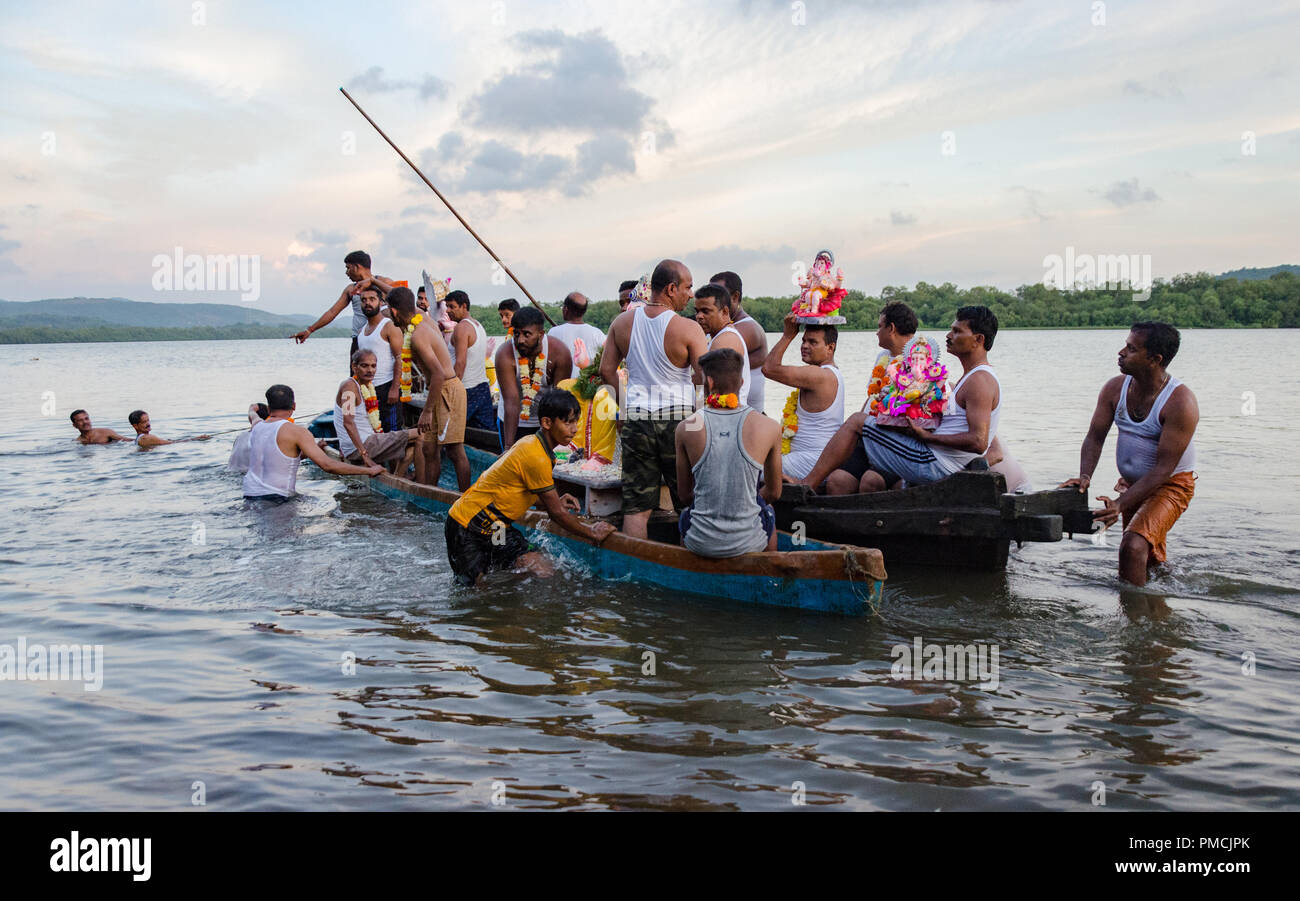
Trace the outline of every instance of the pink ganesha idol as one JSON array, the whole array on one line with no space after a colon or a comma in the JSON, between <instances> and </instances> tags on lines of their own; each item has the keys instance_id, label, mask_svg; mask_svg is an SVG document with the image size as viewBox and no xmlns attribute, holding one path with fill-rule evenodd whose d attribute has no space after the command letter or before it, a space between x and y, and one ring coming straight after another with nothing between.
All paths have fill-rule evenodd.
<instances>
[{"instance_id":1,"label":"pink ganesha idol","mask_svg":"<svg viewBox=\"0 0 1300 901\"><path fill-rule=\"evenodd\" d=\"M884 426L909 427L908 420L915 420L921 427L932 430L938 427L938 420L942 414L948 392L946 385L948 370L940 361L938 346L934 341L917 335L907 342L901 355L890 363L884 377L879 399L879 412L876 417L877 424Z\"/></svg>"},{"instance_id":2,"label":"pink ganesha idol","mask_svg":"<svg viewBox=\"0 0 1300 901\"><path fill-rule=\"evenodd\" d=\"M451 319L447 310L445 299L449 292L450 277L444 280L433 280L426 270L422 270L422 279L426 292L426 297L433 306L432 309L434 321L446 340L450 337L455 328L456 323Z\"/></svg>"},{"instance_id":3,"label":"pink ganesha idol","mask_svg":"<svg viewBox=\"0 0 1300 901\"><path fill-rule=\"evenodd\" d=\"M844 275L842 268L834 268L834 256L829 250L820 250L816 256L813 264L807 274L799 279L800 295L792 307L792 311L801 322L807 324L827 324L838 325L846 323L846 319L838 314L843 300L847 292L842 286Z\"/></svg>"}]
</instances>

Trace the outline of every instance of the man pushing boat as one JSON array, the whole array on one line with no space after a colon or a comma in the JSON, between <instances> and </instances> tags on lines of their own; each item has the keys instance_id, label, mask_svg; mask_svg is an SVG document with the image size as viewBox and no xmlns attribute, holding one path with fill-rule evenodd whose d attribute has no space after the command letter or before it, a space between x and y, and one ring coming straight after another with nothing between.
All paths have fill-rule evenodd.
<instances>
[{"instance_id":1,"label":"man pushing boat","mask_svg":"<svg viewBox=\"0 0 1300 901\"><path fill-rule=\"evenodd\" d=\"M335 460L324 453L309 430L290 421L296 406L293 389L285 385L273 385L265 391L269 416L253 425L250 433L248 469L243 478L243 492L246 499L283 502L296 494L296 477L300 462L305 457L327 472L338 475L379 475L385 471L381 465L357 466Z\"/></svg>"},{"instance_id":2,"label":"man pushing boat","mask_svg":"<svg viewBox=\"0 0 1300 901\"><path fill-rule=\"evenodd\" d=\"M543 554L530 546L521 532L512 525L538 502L551 519L569 531L600 544L615 530L611 524L602 521L588 526L571 514L581 507L571 495L558 496L552 475L555 446L569 443L577 432L579 408L577 400L567 391L547 387L535 397L539 430L510 446L450 508L445 528L448 557L458 585L473 586L487 572L525 568L537 575L550 575L554 570Z\"/></svg>"},{"instance_id":3,"label":"man pushing boat","mask_svg":"<svg viewBox=\"0 0 1300 901\"><path fill-rule=\"evenodd\" d=\"M1121 478L1115 487L1119 498L1099 497L1104 506L1093 515L1106 529L1122 516L1123 533L1119 557L1119 576L1136 587L1147 584L1149 569L1167 559L1166 535L1187 508L1194 493L1196 453L1193 438L1199 419L1199 407L1191 390L1166 371L1181 345L1179 331L1166 323L1148 321L1134 324L1117 359L1121 374L1107 381L1101 390L1090 426L1081 448L1080 475L1061 484L1086 493L1112 423L1119 428L1115 459Z\"/></svg>"}]
</instances>

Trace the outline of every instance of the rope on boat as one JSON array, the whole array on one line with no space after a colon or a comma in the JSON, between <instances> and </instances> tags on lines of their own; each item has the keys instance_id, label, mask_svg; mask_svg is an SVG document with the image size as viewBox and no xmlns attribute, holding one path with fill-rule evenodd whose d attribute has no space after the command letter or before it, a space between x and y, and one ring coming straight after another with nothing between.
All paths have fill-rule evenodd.
<instances>
[{"instance_id":1,"label":"rope on boat","mask_svg":"<svg viewBox=\"0 0 1300 901\"><path fill-rule=\"evenodd\" d=\"M862 576L866 585L873 586L876 581L870 572L857 561L855 552L845 548L844 552L844 570L849 580L851 588L855 594L861 598L874 616L880 616L881 600L877 600L875 590L869 586L865 594L859 592L855 577Z\"/></svg>"}]
</instances>

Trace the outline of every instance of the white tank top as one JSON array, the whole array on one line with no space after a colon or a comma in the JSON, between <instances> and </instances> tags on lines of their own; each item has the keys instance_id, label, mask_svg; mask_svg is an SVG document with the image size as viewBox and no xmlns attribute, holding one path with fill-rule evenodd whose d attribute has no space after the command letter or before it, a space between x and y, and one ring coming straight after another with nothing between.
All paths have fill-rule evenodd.
<instances>
[{"instance_id":1,"label":"white tank top","mask_svg":"<svg viewBox=\"0 0 1300 901\"><path fill-rule=\"evenodd\" d=\"M339 440L340 454L346 459L359 450L352 443L345 426L345 412L340 404L336 403L333 410L333 424ZM375 433L365 408L364 399L358 395L355 400L353 414L353 422L359 437L363 443Z\"/></svg>"},{"instance_id":2,"label":"white tank top","mask_svg":"<svg viewBox=\"0 0 1300 901\"><path fill-rule=\"evenodd\" d=\"M837 392L835 398L827 408L820 412L810 412L802 406L802 391L797 405L798 425L797 432L791 440L791 454L811 454L815 460L844 422L845 392L844 380L839 368L831 364L823 364L822 368L830 368L837 378Z\"/></svg>"},{"instance_id":3,"label":"white tank top","mask_svg":"<svg viewBox=\"0 0 1300 901\"><path fill-rule=\"evenodd\" d=\"M358 349L370 350L375 354L377 363L373 384L377 385L388 385L393 379L395 359L390 344L382 335L384 324L390 321L382 318L380 324L370 335L366 335L366 326L357 334Z\"/></svg>"},{"instance_id":4,"label":"white tank top","mask_svg":"<svg viewBox=\"0 0 1300 901\"><path fill-rule=\"evenodd\" d=\"M644 307L638 307L635 311L626 360L628 374L627 397L627 409L654 412L673 407L694 408L695 389L691 367L679 368L669 360L664 349L664 341L669 323L676 314L670 309L654 317L647 316Z\"/></svg>"},{"instance_id":5,"label":"white tank top","mask_svg":"<svg viewBox=\"0 0 1300 901\"><path fill-rule=\"evenodd\" d=\"M988 441L990 445L997 432L1000 417L1001 395L1000 381L992 368L986 364L981 364L963 375L948 395L941 423L933 434L958 434L968 432L970 428L965 409L956 402L957 394L962 385L971 375L982 370L988 372L998 385L999 403L991 410L988 432ZM941 466L951 473L964 469L969 462L987 451L988 443L979 454L949 448L934 444L927 444Z\"/></svg>"},{"instance_id":6,"label":"white tank top","mask_svg":"<svg viewBox=\"0 0 1300 901\"><path fill-rule=\"evenodd\" d=\"M742 354L742 384L739 394L739 398L748 405L748 399L752 390L751 374L752 370L748 367L747 352ZM710 349L715 340L720 336L729 332L737 336L741 343L742 347L747 347L743 337L733 325L729 325L710 338L709 343Z\"/></svg>"},{"instance_id":7,"label":"white tank top","mask_svg":"<svg viewBox=\"0 0 1300 901\"><path fill-rule=\"evenodd\" d=\"M508 336L506 339L514 364L512 373L497 373L498 385L503 377L513 377L520 382L517 349L513 341ZM537 407L535 401L531 407L531 418L525 418L521 404L518 425L532 428L541 425L537 415ZM548 359L543 361L540 383L538 389L538 393L549 385L547 372L549 368L549 346L545 334L542 338L542 346L548 355ZM504 414L505 406L504 397L499 395L497 405L497 417L499 421L504 421ZM522 385L520 398L522 402Z\"/></svg>"},{"instance_id":8,"label":"white tank top","mask_svg":"<svg viewBox=\"0 0 1300 901\"><path fill-rule=\"evenodd\" d=\"M288 421L280 420L273 422L260 422L254 425L249 435L249 466L243 480L243 495L250 497L273 495L288 497L295 495L297 473L301 458L290 458L281 452L277 444L278 431Z\"/></svg>"},{"instance_id":9,"label":"white tank top","mask_svg":"<svg viewBox=\"0 0 1300 901\"><path fill-rule=\"evenodd\" d=\"M469 320L474 329L476 337L474 343L467 348L467 355L462 383L467 390L487 382L485 362L487 350L487 338L483 326L476 320ZM454 340L447 342L453 368L457 360Z\"/></svg>"},{"instance_id":10,"label":"white tank top","mask_svg":"<svg viewBox=\"0 0 1300 901\"><path fill-rule=\"evenodd\" d=\"M1121 476L1131 484L1149 472L1156 462L1158 444L1163 428L1159 420L1161 411L1174 390L1183 383L1170 375L1168 383L1157 397L1145 419L1140 422L1133 421L1128 413L1127 393L1132 380L1132 376L1125 376L1114 418L1119 434L1116 449L1116 463ZM1195 441L1189 441L1188 445L1175 468L1174 474L1193 471L1196 463Z\"/></svg>"}]
</instances>

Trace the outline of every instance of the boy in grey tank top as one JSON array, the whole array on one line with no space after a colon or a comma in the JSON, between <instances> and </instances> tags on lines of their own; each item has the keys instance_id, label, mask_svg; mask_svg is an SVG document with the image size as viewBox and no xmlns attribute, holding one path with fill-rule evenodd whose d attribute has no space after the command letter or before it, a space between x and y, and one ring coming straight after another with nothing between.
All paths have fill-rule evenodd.
<instances>
[{"instance_id":1,"label":"boy in grey tank top","mask_svg":"<svg viewBox=\"0 0 1300 901\"><path fill-rule=\"evenodd\" d=\"M775 421L753 411L739 396L744 358L729 347L705 353L700 359L707 399L706 406L678 424L675 435L679 490L683 503L689 505L679 518L683 547L704 557L725 558L763 550L776 550L775 515L771 504L781 493L781 428ZM759 490L760 474L764 485Z\"/></svg>"}]
</instances>

